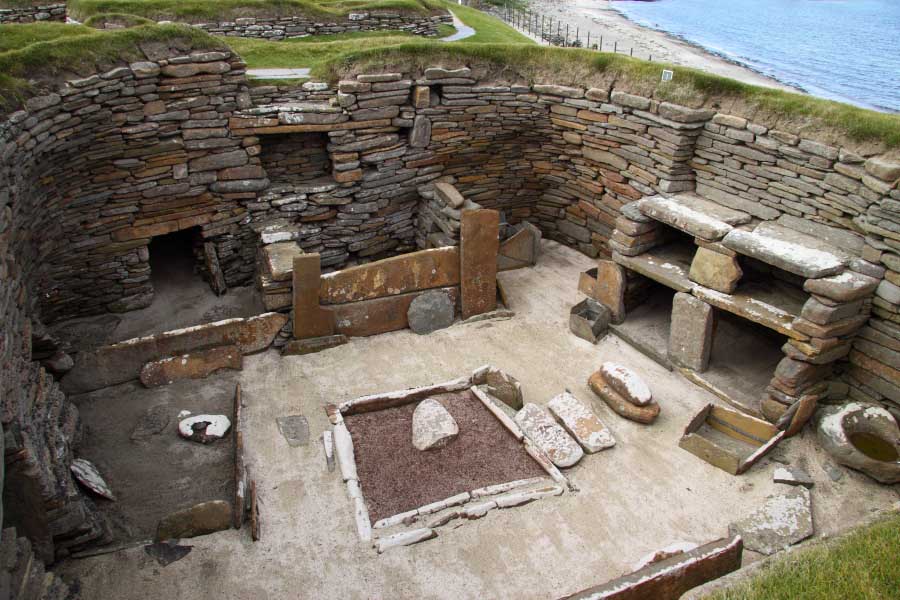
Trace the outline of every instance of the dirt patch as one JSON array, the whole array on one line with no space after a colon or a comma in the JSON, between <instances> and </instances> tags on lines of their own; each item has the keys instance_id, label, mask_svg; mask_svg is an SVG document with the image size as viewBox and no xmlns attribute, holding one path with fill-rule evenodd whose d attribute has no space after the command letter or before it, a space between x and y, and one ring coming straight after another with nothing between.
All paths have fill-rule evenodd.
<instances>
[{"instance_id":1,"label":"dirt patch","mask_svg":"<svg viewBox=\"0 0 900 600\"><path fill-rule=\"evenodd\" d=\"M77 451L79 457L88 459L96 465L118 498L115 502L96 500L97 506L110 519L116 543L152 538L155 533L158 521L169 513L211 500L233 501L233 429L222 439L206 445L183 439L177 434L178 414L185 409L194 414L223 414L232 418L235 372L213 376L205 380L184 381L148 390L135 381L72 397L79 409L85 429L84 439Z\"/></svg>"},{"instance_id":2,"label":"dirt patch","mask_svg":"<svg viewBox=\"0 0 900 600\"><path fill-rule=\"evenodd\" d=\"M412 444L412 416L417 403L384 410L345 417L345 421L353 439L359 479L372 522L472 489L519 479L543 476L544 472L526 452L523 447L469 391L434 396L453 416L459 427L459 436L446 447L425 452L417 450Z\"/></svg>"}]
</instances>

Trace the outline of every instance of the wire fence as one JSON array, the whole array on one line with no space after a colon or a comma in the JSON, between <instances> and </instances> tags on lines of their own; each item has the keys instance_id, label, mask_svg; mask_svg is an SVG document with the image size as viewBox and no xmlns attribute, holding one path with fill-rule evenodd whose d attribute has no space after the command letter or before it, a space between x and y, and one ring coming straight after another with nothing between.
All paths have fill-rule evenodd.
<instances>
[{"instance_id":1,"label":"wire fence","mask_svg":"<svg viewBox=\"0 0 900 600\"><path fill-rule=\"evenodd\" d=\"M623 54L649 61L653 59L652 54L643 54L639 49L636 54L634 45L623 41L602 31L593 30L571 25L563 20L537 11L522 8L507 1L503 6L490 5L481 9L493 14L516 29L543 43L555 46L581 48Z\"/></svg>"}]
</instances>

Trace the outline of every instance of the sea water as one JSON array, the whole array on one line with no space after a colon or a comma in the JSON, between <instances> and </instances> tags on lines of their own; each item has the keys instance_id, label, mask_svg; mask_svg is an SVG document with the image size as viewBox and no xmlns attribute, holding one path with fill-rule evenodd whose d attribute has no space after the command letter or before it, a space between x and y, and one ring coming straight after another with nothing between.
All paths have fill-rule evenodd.
<instances>
[{"instance_id":1,"label":"sea water","mask_svg":"<svg viewBox=\"0 0 900 600\"><path fill-rule=\"evenodd\" d=\"M612 6L637 23L670 33L788 84L818 96L871 108L895 112L900 111L900 0L669 0L647 1L622 0L611 2Z\"/></svg>"}]
</instances>

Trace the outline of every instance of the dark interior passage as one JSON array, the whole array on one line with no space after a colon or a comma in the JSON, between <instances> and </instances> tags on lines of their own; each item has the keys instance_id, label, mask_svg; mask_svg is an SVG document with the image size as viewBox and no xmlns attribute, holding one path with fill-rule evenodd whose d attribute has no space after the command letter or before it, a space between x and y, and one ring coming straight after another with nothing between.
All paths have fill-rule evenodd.
<instances>
[{"instance_id":1,"label":"dark interior passage","mask_svg":"<svg viewBox=\"0 0 900 600\"><path fill-rule=\"evenodd\" d=\"M194 246L199 237L199 228L190 228L180 231L155 237L151 241L149 245L149 259L151 271L151 281L157 293L175 290L191 283L200 277L197 272Z\"/></svg>"}]
</instances>

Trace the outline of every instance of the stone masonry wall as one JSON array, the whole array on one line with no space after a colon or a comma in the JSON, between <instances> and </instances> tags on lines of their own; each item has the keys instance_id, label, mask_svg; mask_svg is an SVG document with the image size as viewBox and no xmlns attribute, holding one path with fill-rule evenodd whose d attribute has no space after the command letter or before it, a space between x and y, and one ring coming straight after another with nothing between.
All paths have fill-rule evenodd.
<instances>
[{"instance_id":1,"label":"stone masonry wall","mask_svg":"<svg viewBox=\"0 0 900 600\"><path fill-rule=\"evenodd\" d=\"M202 23L193 25L215 35L219 35L279 40L310 36L384 30L397 30L433 38L438 34L438 26L442 24L452 24L452 16L448 14L436 15L409 15L385 12L373 12L371 13L351 13L346 20L325 22L301 15L276 18L238 18L232 21L212 23Z\"/></svg>"},{"instance_id":2,"label":"stone masonry wall","mask_svg":"<svg viewBox=\"0 0 900 600\"><path fill-rule=\"evenodd\" d=\"M24 23L28 23L49 21L66 22L66 3L59 3L57 4L48 4L36 5L28 7L20 7L10 8L0 7L0 24Z\"/></svg>"}]
</instances>

